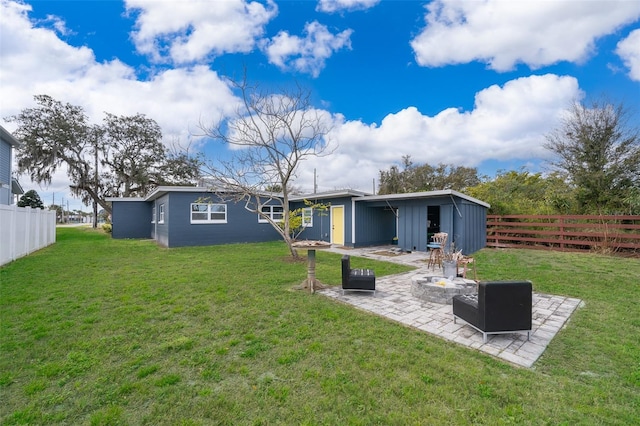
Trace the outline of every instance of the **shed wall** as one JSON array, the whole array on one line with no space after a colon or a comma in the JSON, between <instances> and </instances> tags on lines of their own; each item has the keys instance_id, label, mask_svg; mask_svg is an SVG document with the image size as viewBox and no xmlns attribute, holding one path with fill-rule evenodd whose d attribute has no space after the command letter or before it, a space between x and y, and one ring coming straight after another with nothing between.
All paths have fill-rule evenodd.
<instances>
[{"instance_id":1,"label":"shed wall","mask_svg":"<svg viewBox=\"0 0 640 426\"><path fill-rule=\"evenodd\" d=\"M356 224L356 231L355 246L359 247L363 246L382 245L388 245L392 243L392 239L396 236L396 217L393 209L386 205L374 205L355 202L356 212L355 216Z\"/></svg>"}]
</instances>

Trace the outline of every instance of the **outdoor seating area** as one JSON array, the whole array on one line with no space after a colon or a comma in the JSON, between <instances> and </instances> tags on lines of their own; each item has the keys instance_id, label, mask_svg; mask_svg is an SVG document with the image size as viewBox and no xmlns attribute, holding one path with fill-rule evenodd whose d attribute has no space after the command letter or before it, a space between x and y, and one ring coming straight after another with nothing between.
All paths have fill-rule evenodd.
<instances>
[{"instance_id":1,"label":"outdoor seating area","mask_svg":"<svg viewBox=\"0 0 640 426\"><path fill-rule=\"evenodd\" d=\"M371 292L375 295L376 290L375 283L376 279L374 271L370 269L352 269L350 263L350 255L343 255L341 262L342 264L342 291L344 296L345 291L362 291Z\"/></svg>"},{"instance_id":2,"label":"outdoor seating area","mask_svg":"<svg viewBox=\"0 0 640 426\"><path fill-rule=\"evenodd\" d=\"M526 332L529 340L532 323L532 283L528 281L501 281L497 282L479 282L477 292L473 294L453 296L452 301L454 324L458 318L463 320L469 325L481 332L483 336L483 343L486 343L488 334L504 334L520 332Z\"/></svg>"},{"instance_id":3,"label":"outdoor seating area","mask_svg":"<svg viewBox=\"0 0 640 426\"><path fill-rule=\"evenodd\" d=\"M533 292L529 281L508 284L478 283L478 289L482 288L483 296L478 298L478 305L483 307L483 312L472 310L473 302L464 313L456 299L468 297L452 295L454 305L429 301L415 296L415 281L431 281L429 277L442 277L443 270L429 266L429 254L424 252L406 253L394 256L384 256L384 248L347 249L333 246L330 250L341 254L394 262L413 266L417 269L407 273L376 278L376 293L343 293L341 286L322 289L319 293L360 309L371 312L428 333L483 352L521 367L531 367L542 354L552 339L568 320L571 315L582 303L579 299ZM508 309L495 316L490 316L495 303L493 290L503 291L502 299L509 298L510 287L517 287L516 292L529 295L529 299L516 303L516 309ZM458 322L453 313L463 320ZM507 325L513 320L515 326ZM458 278L463 282L474 282Z\"/></svg>"}]
</instances>

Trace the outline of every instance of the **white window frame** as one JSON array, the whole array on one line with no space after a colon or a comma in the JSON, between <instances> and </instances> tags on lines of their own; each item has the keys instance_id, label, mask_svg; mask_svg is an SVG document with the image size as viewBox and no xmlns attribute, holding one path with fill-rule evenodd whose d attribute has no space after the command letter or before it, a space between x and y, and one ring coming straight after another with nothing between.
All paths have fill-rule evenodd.
<instances>
[{"instance_id":1,"label":"white window frame","mask_svg":"<svg viewBox=\"0 0 640 426\"><path fill-rule=\"evenodd\" d=\"M165 207L164 202L163 204L159 204L158 221L159 224L163 224L165 220Z\"/></svg>"},{"instance_id":2,"label":"white window frame","mask_svg":"<svg viewBox=\"0 0 640 426\"><path fill-rule=\"evenodd\" d=\"M189 212L191 224L227 224L227 204L217 203L191 203ZM194 219L194 213L202 214L206 214L206 219ZM194 206L206 206L206 210L193 211ZM219 215L223 214L225 218L220 218L212 219L213 214ZM222 207L221 211L217 210Z\"/></svg>"},{"instance_id":3,"label":"white window frame","mask_svg":"<svg viewBox=\"0 0 640 426\"><path fill-rule=\"evenodd\" d=\"M263 215L265 214L275 222L277 223L284 219L284 207L281 205L275 204L277 205L262 205L261 210L262 214L258 214L258 222L261 223L270 223ZM274 212L274 208L278 208L282 210L278 212ZM266 208L269 211L265 211Z\"/></svg>"},{"instance_id":4,"label":"white window frame","mask_svg":"<svg viewBox=\"0 0 640 426\"><path fill-rule=\"evenodd\" d=\"M301 214L302 223L302 227L313 227L313 210L311 207L307 207L302 209Z\"/></svg>"},{"instance_id":5,"label":"white window frame","mask_svg":"<svg viewBox=\"0 0 640 426\"><path fill-rule=\"evenodd\" d=\"M156 205L154 204L152 208L152 218L151 223L156 223Z\"/></svg>"}]
</instances>

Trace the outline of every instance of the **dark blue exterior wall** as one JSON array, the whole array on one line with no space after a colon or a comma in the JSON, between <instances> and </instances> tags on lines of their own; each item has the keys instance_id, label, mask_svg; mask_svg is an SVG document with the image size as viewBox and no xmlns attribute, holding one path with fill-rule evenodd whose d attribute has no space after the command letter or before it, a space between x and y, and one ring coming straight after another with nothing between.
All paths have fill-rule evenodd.
<instances>
[{"instance_id":1,"label":"dark blue exterior wall","mask_svg":"<svg viewBox=\"0 0 640 426\"><path fill-rule=\"evenodd\" d=\"M194 246L252 242L273 241L281 238L275 229L268 223L259 223L257 214L247 211L244 207L244 203L223 202L213 193L204 193L176 192L167 195L168 205L165 209L165 225L169 227L167 247ZM191 224L191 218L190 205L200 199L207 199L206 202L217 203L227 204L227 223L215 224Z\"/></svg>"},{"instance_id":2,"label":"dark blue exterior wall","mask_svg":"<svg viewBox=\"0 0 640 426\"><path fill-rule=\"evenodd\" d=\"M170 214L169 195L167 194L153 201L152 204L155 205L156 215L155 223L153 229L153 237L157 242L160 245L164 247L170 247L169 237L170 225ZM164 221L160 223L160 216L161 206L164 206Z\"/></svg>"},{"instance_id":3,"label":"dark blue exterior wall","mask_svg":"<svg viewBox=\"0 0 640 426\"><path fill-rule=\"evenodd\" d=\"M398 247L408 251L425 251L432 232L445 232L449 234L449 243L454 241L456 249L462 249L464 254L470 254L486 246L486 207L456 196L379 200L363 200L348 194L348 196L312 200L327 206L344 206L344 245L357 247L390 244L394 236L398 236ZM227 202L227 223L191 224L191 203L200 202L223 203L216 195L208 192L167 192L153 201L113 201L113 238L154 238L161 246L170 247L208 245L279 240L280 236L269 223L258 223L258 215L245 210L243 203ZM331 241L331 210L322 211L314 209L313 227L306 227L297 239ZM304 202L291 202L291 209L305 207ZM164 205L164 223L159 223L160 205ZM156 206L156 223L151 223L152 207ZM430 229L428 220L434 218L432 225Z\"/></svg>"},{"instance_id":4,"label":"dark blue exterior wall","mask_svg":"<svg viewBox=\"0 0 640 426\"><path fill-rule=\"evenodd\" d=\"M344 233L345 231L344 242L345 245L353 245L352 238L352 196L347 196L343 197L339 197L310 200L314 203L322 204L328 207L326 211L321 212L314 208L313 227L309 227L304 230L298 238L300 240L320 240L329 242L331 237L331 212L329 206L344 206ZM291 210L295 209L305 207L304 202L291 202Z\"/></svg>"},{"instance_id":5,"label":"dark blue exterior wall","mask_svg":"<svg viewBox=\"0 0 640 426\"><path fill-rule=\"evenodd\" d=\"M112 202L112 237L117 239L130 238L152 238L152 215L151 206L148 202L142 201L125 201L121 202Z\"/></svg>"}]
</instances>

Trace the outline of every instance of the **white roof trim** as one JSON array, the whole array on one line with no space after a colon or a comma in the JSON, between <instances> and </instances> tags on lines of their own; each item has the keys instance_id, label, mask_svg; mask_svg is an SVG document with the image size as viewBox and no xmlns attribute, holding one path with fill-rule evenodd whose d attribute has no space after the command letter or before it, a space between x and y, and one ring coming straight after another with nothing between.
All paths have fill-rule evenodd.
<instances>
[{"instance_id":1,"label":"white roof trim","mask_svg":"<svg viewBox=\"0 0 640 426\"><path fill-rule=\"evenodd\" d=\"M454 190L443 190L419 192L399 194L373 195L356 198L355 201L373 201L396 200L430 198L444 196L455 196L489 208L489 204L477 199Z\"/></svg>"},{"instance_id":2,"label":"white roof trim","mask_svg":"<svg viewBox=\"0 0 640 426\"><path fill-rule=\"evenodd\" d=\"M0 124L0 133L1 139L6 141L11 145L17 147L21 145L21 143L9 132L2 126Z\"/></svg>"},{"instance_id":3,"label":"white roof trim","mask_svg":"<svg viewBox=\"0 0 640 426\"><path fill-rule=\"evenodd\" d=\"M309 194L297 195L288 198L292 201L300 201L306 199L333 198L338 197L358 197L369 196L372 194L361 191L349 189L343 190L329 191Z\"/></svg>"},{"instance_id":4,"label":"white roof trim","mask_svg":"<svg viewBox=\"0 0 640 426\"><path fill-rule=\"evenodd\" d=\"M105 201L110 202L116 201L121 202L126 202L145 201L145 199L141 197L107 197L106 196Z\"/></svg>"}]
</instances>

